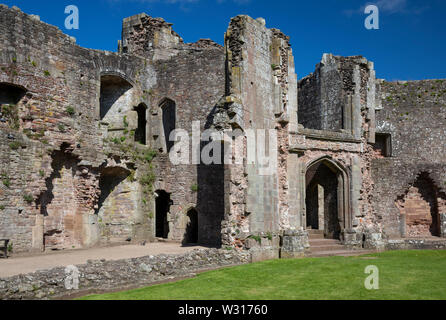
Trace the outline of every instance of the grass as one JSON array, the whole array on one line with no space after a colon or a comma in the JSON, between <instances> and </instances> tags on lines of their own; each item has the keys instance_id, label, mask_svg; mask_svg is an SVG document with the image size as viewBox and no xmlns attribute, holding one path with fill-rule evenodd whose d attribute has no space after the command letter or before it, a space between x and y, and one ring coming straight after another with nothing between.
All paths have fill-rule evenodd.
<instances>
[{"instance_id":1,"label":"grass","mask_svg":"<svg viewBox=\"0 0 446 320\"><path fill-rule=\"evenodd\" d=\"M403 300L417 300L446 299L446 251L392 251L359 257L338 257L283 260L275 260L229 268L203 273L194 278L172 283L158 285L130 291L83 297L82 300L332 300ZM364 273L365 269L369 264L379 267L380 290L365 290L364 281L369 275Z\"/></svg>"},{"instance_id":2,"label":"grass","mask_svg":"<svg viewBox=\"0 0 446 320\"><path fill-rule=\"evenodd\" d=\"M21 146L22 145L18 142L11 142L10 144L9 142L9 147L13 150L18 150Z\"/></svg>"},{"instance_id":3,"label":"grass","mask_svg":"<svg viewBox=\"0 0 446 320\"><path fill-rule=\"evenodd\" d=\"M75 113L75 109L73 107L69 106L66 108L66 110L67 114L71 116L73 116Z\"/></svg>"},{"instance_id":4,"label":"grass","mask_svg":"<svg viewBox=\"0 0 446 320\"><path fill-rule=\"evenodd\" d=\"M33 201L33 196L29 194L24 194L23 197L24 201L25 201L29 204L31 204Z\"/></svg>"}]
</instances>

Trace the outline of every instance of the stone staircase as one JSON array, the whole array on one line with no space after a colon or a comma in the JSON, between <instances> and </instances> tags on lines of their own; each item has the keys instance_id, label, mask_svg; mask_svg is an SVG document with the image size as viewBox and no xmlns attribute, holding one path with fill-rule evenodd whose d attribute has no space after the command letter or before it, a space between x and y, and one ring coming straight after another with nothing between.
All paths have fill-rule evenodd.
<instances>
[{"instance_id":1,"label":"stone staircase","mask_svg":"<svg viewBox=\"0 0 446 320\"><path fill-rule=\"evenodd\" d=\"M323 230L308 230L310 247L310 252L306 255L309 257L318 257L341 256L356 256L371 253L375 251L365 250L350 250L343 246L339 240L333 239L325 239Z\"/></svg>"}]
</instances>

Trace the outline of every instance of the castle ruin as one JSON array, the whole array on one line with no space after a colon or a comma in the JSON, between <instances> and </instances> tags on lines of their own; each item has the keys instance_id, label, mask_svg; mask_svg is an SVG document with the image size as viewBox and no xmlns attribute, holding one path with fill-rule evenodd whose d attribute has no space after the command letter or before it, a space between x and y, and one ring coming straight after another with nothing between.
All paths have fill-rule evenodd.
<instances>
[{"instance_id":1,"label":"castle ruin","mask_svg":"<svg viewBox=\"0 0 446 320\"><path fill-rule=\"evenodd\" d=\"M310 249L309 233L318 229L326 238L337 239L349 249L377 249L422 247L446 240L446 80L392 82L376 79L373 63L360 56L344 57L325 54L313 73L298 81L290 39L279 30L266 28L264 20L241 16L233 18L225 35L224 47L208 39L186 44L164 19L141 14L125 19L117 53L82 48L57 28L40 21L39 17L0 5L0 238L12 239L14 253L82 248L134 241L154 241L158 239L250 250L255 260L302 256ZM199 120L201 130L273 130L277 139L277 164L269 175L262 175L260 164L245 162L234 164L172 164L169 158L174 143L168 138L175 129L191 130ZM248 155L246 136L240 142L223 146L226 155Z\"/></svg>"}]
</instances>

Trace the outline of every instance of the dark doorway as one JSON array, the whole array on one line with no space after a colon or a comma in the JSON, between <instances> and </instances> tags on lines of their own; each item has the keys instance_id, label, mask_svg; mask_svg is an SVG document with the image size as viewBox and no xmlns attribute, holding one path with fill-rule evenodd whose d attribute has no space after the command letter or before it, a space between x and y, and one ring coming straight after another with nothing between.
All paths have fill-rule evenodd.
<instances>
[{"instance_id":1,"label":"dark doorway","mask_svg":"<svg viewBox=\"0 0 446 320\"><path fill-rule=\"evenodd\" d=\"M175 102L167 98L162 101L160 105L162 112L162 117L164 133L165 137L166 149L167 153L169 153L173 146L174 142L170 140L170 133L176 129L176 106Z\"/></svg>"},{"instance_id":2,"label":"dark doorway","mask_svg":"<svg viewBox=\"0 0 446 320\"><path fill-rule=\"evenodd\" d=\"M170 210L170 206L173 204L170 198L170 194L162 190L157 192L156 205L156 238L162 238L167 239L169 235L169 227L168 214Z\"/></svg>"},{"instance_id":3,"label":"dark doorway","mask_svg":"<svg viewBox=\"0 0 446 320\"><path fill-rule=\"evenodd\" d=\"M187 244L194 244L198 243L198 212L194 209L190 209L187 214L189 222L187 223L185 241Z\"/></svg>"},{"instance_id":4,"label":"dark doorway","mask_svg":"<svg viewBox=\"0 0 446 320\"><path fill-rule=\"evenodd\" d=\"M307 229L320 230L324 231L325 238L338 239L340 238L341 229L339 220L338 209L339 173L335 172L334 169L329 166L324 162L318 162L309 168L306 175L306 184L307 182L306 193L307 223Z\"/></svg>"},{"instance_id":5,"label":"dark doorway","mask_svg":"<svg viewBox=\"0 0 446 320\"><path fill-rule=\"evenodd\" d=\"M146 114L147 108L144 104L140 104L139 106L134 108L138 115L138 126L135 132L135 142L139 142L141 144L146 145L146 131L147 121Z\"/></svg>"}]
</instances>

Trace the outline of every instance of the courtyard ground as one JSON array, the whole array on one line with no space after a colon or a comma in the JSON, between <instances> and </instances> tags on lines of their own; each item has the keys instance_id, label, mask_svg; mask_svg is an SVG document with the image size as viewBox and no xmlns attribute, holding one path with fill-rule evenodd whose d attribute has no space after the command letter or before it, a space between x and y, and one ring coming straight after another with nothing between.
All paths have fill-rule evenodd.
<instances>
[{"instance_id":1,"label":"courtyard ground","mask_svg":"<svg viewBox=\"0 0 446 320\"><path fill-rule=\"evenodd\" d=\"M87 260L115 260L135 258L153 255L166 254L180 254L197 249L204 248L197 246L182 246L178 243L167 243L160 242L156 243L150 243L144 246L138 245L126 245L78 250L59 251L40 255L28 256L19 256L6 259L0 259L0 278L2 278L44 270L71 265L79 265L87 263Z\"/></svg>"},{"instance_id":2,"label":"courtyard ground","mask_svg":"<svg viewBox=\"0 0 446 320\"><path fill-rule=\"evenodd\" d=\"M324 300L328 299L345 300L370 300L374 299L395 300L406 299L413 300L446 299L446 251L424 251L392 251L356 257L343 257L313 258L286 260L275 260L212 271L200 274L194 278L172 283L157 285L129 291L84 297L85 300L277 300ZM366 267L371 265L378 267L379 273L379 290L369 290L365 289L365 280L370 275L365 273Z\"/></svg>"}]
</instances>

